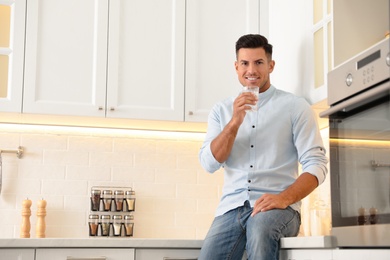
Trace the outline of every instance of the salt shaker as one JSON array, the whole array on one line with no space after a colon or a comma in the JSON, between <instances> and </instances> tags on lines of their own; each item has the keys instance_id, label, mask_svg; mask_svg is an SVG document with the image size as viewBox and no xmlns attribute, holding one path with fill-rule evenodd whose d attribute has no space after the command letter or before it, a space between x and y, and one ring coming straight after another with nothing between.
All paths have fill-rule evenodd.
<instances>
[{"instance_id":1,"label":"salt shaker","mask_svg":"<svg viewBox=\"0 0 390 260\"><path fill-rule=\"evenodd\" d=\"M46 213L46 208L47 202L43 199L37 202L37 211L36 216L37 214L36 233L36 237L39 238L45 238L45 233L46 225L45 221Z\"/></svg>"},{"instance_id":2,"label":"salt shaker","mask_svg":"<svg viewBox=\"0 0 390 260\"><path fill-rule=\"evenodd\" d=\"M22 223L20 233L20 237L23 238L29 238L30 236L30 230L31 226L30 222L31 210L30 208L32 204L31 200L27 199L23 201L22 206Z\"/></svg>"}]
</instances>

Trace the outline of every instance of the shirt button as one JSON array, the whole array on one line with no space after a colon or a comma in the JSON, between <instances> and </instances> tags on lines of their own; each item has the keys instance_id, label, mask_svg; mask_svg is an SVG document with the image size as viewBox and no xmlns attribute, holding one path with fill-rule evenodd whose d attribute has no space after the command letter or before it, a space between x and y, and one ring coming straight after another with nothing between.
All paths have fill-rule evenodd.
<instances>
[{"instance_id":1,"label":"shirt button","mask_svg":"<svg viewBox=\"0 0 390 260\"><path fill-rule=\"evenodd\" d=\"M255 125L252 125L252 128L255 128Z\"/></svg>"},{"instance_id":2,"label":"shirt button","mask_svg":"<svg viewBox=\"0 0 390 260\"><path fill-rule=\"evenodd\" d=\"M251 180L248 180L248 183L251 183Z\"/></svg>"},{"instance_id":3,"label":"shirt button","mask_svg":"<svg viewBox=\"0 0 390 260\"><path fill-rule=\"evenodd\" d=\"M250 165L250 168L253 168L253 165Z\"/></svg>"},{"instance_id":4,"label":"shirt button","mask_svg":"<svg viewBox=\"0 0 390 260\"><path fill-rule=\"evenodd\" d=\"M253 146L255 145L251 145L251 148L255 147Z\"/></svg>"}]
</instances>

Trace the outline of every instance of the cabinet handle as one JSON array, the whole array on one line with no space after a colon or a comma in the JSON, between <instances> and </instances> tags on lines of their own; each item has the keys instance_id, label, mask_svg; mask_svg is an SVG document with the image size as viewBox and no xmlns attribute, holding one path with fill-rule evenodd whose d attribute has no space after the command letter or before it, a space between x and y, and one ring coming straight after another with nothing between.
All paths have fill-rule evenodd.
<instances>
[{"instance_id":1,"label":"cabinet handle","mask_svg":"<svg viewBox=\"0 0 390 260\"><path fill-rule=\"evenodd\" d=\"M110 111L115 111L115 109L116 108L112 107L111 106Z\"/></svg>"},{"instance_id":2,"label":"cabinet handle","mask_svg":"<svg viewBox=\"0 0 390 260\"><path fill-rule=\"evenodd\" d=\"M107 257L103 256L93 257L79 257L67 256L67 258L65 259L70 260L107 260Z\"/></svg>"},{"instance_id":3,"label":"cabinet handle","mask_svg":"<svg viewBox=\"0 0 390 260\"><path fill-rule=\"evenodd\" d=\"M100 106L98 108L99 111L103 110L103 108L104 107Z\"/></svg>"},{"instance_id":4,"label":"cabinet handle","mask_svg":"<svg viewBox=\"0 0 390 260\"><path fill-rule=\"evenodd\" d=\"M189 113L187 113L191 116L194 114L193 111L189 111Z\"/></svg>"}]
</instances>

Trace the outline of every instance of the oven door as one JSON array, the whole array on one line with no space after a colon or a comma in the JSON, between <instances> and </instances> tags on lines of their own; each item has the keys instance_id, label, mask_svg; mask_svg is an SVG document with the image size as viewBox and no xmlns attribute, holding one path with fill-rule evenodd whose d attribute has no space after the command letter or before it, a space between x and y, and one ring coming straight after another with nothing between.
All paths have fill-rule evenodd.
<instances>
[{"instance_id":1,"label":"oven door","mask_svg":"<svg viewBox=\"0 0 390 260\"><path fill-rule=\"evenodd\" d=\"M381 85L369 90L362 94L333 107L319 116L329 116L330 156L331 206L332 212L332 235L336 236L338 246L345 247L366 246L370 247L383 246L390 246L390 82L386 81Z\"/></svg>"}]
</instances>

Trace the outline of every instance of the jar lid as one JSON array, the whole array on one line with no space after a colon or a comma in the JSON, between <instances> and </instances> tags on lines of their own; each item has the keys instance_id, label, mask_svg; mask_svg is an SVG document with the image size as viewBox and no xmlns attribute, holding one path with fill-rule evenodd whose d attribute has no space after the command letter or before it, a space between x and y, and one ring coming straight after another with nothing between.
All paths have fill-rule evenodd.
<instances>
[{"instance_id":1,"label":"jar lid","mask_svg":"<svg viewBox=\"0 0 390 260\"><path fill-rule=\"evenodd\" d=\"M110 190L103 190L103 194L111 195L112 193L112 191Z\"/></svg>"},{"instance_id":2,"label":"jar lid","mask_svg":"<svg viewBox=\"0 0 390 260\"><path fill-rule=\"evenodd\" d=\"M99 190L93 189L92 191L91 189L91 194L101 194L101 190Z\"/></svg>"},{"instance_id":3,"label":"jar lid","mask_svg":"<svg viewBox=\"0 0 390 260\"><path fill-rule=\"evenodd\" d=\"M124 218L126 220L133 220L134 218L134 216L132 215L125 215Z\"/></svg>"},{"instance_id":4,"label":"jar lid","mask_svg":"<svg viewBox=\"0 0 390 260\"><path fill-rule=\"evenodd\" d=\"M124 193L124 191L122 190L115 190L114 193L116 195L123 195Z\"/></svg>"},{"instance_id":5,"label":"jar lid","mask_svg":"<svg viewBox=\"0 0 390 260\"><path fill-rule=\"evenodd\" d=\"M89 219L99 219L99 215L89 215Z\"/></svg>"},{"instance_id":6,"label":"jar lid","mask_svg":"<svg viewBox=\"0 0 390 260\"><path fill-rule=\"evenodd\" d=\"M103 215L102 214L101 219L110 219L110 215Z\"/></svg>"},{"instance_id":7,"label":"jar lid","mask_svg":"<svg viewBox=\"0 0 390 260\"><path fill-rule=\"evenodd\" d=\"M121 220L122 219L122 215L114 215L113 218L115 220Z\"/></svg>"},{"instance_id":8,"label":"jar lid","mask_svg":"<svg viewBox=\"0 0 390 260\"><path fill-rule=\"evenodd\" d=\"M127 190L125 194L128 195L135 195L135 191L129 190Z\"/></svg>"}]
</instances>

